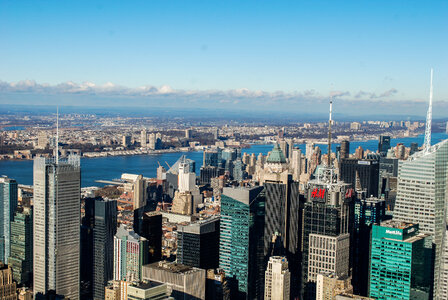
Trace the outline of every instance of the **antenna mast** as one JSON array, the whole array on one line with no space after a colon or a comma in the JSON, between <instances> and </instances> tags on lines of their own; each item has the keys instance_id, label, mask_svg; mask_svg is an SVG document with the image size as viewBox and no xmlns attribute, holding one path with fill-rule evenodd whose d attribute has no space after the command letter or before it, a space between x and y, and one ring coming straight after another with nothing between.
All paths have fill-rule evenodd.
<instances>
[{"instance_id":1,"label":"antenna mast","mask_svg":"<svg viewBox=\"0 0 448 300\"><path fill-rule=\"evenodd\" d=\"M56 164L60 163L59 162L59 126L58 115L59 117L58 112L58 105L57 108L57 116L56 133Z\"/></svg>"},{"instance_id":2,"label":"antenna mast","mask_svg":"<svg viewBox=\"0 0 448 300\"><path fill-rule=\"evenodd\" d=\"M431 148L431 136L432 110L433 90L433 70L431 67L430 91L429 104L426 121L425 137L424 146L424 151L428 153L430 146Z\"/></svg>"},{"instance_id":3,"label":"antenna mast","mask_svg":"<svg viewBox=\"0 0 448 300\"><path fill-rule=\"evenodd\" d=\"M332 116L332 108L333 96L331 96L330 101L329 118L328 135L328 150L327 155L328 153L327 164L327 165L330 169L331 165L331 134Z\"/></svg>"}]
</instances>

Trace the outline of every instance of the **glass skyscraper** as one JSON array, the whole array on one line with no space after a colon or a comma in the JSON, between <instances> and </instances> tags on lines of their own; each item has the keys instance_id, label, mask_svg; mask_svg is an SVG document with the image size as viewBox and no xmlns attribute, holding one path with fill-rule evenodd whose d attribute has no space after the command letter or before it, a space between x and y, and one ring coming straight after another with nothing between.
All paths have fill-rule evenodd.
<instances>
[{"instance_id":1,"label":"glass skyscraper","mask_svg":"<svg viewBox=\"0 0 448 300\"><path fill-rule=\"evenodd\" d=\"M443 237L445 230L446 219L445 219L448 158L448 139L432 146L428 151L423 150L412 155L408 160L399 162L398 181L397 194L394 212L394 219L405 222L419 223L420 232L432 235L435 246L434 287L435 296L437 297L440 277L442 246Z\"/></svg>"},{"instance_id":2,"label":"glass skyscraper","mask_svg":"<svg viewBox=\"0 0 448 300\"><path fill-rule=\"evenodd\" d=\"M72 300L80 300L80 160L79 156L70 155L67 160L39 157L34 160L34 210L33 227L34 231L33 248L33 266L34 285L33 292L45 294L51 290Z\"/></svg>"},{"instance_id":3,"label":"glass skyscraper","mask_svg":"<svg viewBox=\"0 0 448 300\"><path fill-rule=\"evenodd\" d=\"M236 279L236 283L238 296L234 296L234 298L250 299L261 297L260 291L262 283L261 280L265 271L263 249L264 210L265 200L264 192L261 186L247 188L243 187L233 188L228 187L224 188L221 200L220 248L219 257L219 265L225 272L226 277Z\"/></svg>"},{"instance_id":4,"label":"glass skyscraper","mask_svg":"<svg viewBox=\"0 0 448 300\"><path fill-rule=\"evenodd\" d=\"M426 243L430 236L427 234L419 234L418 224L405 223L392 220L381 223L381 225L373 225L372 233L371 252L370 274L369 291L370 297L377 299L416 299L427 300L432 299L432 256L433 252L431 243Z\"/></svg>"},{"instance_id":5,"label":"glass skyscraper","mask_svg":"<svg viewBox=\"0 0 448 300\"><path fill-rule=\"evenodd\" d=\"M0 260L6 264L8 263L8 259L10 255L10 225L13 220L14 213L17 206L18 196L17 183L15 180L5 177L0 177Z\"/></svg>"},{"instance_id":6,"label":"glass skyscraper","mask_svg":"<svg viewBox=\"0 0 448 300\"><path fill-rule=\"evenodd\" d=\"M14 217L14 220L11 224L11 248L9 260L9 264L13 270L13 278L19 285L23 284L27 285L31 283L33 266L33 225L32 208L24 207L17 211Z\"/></svg>"}]
</instances>

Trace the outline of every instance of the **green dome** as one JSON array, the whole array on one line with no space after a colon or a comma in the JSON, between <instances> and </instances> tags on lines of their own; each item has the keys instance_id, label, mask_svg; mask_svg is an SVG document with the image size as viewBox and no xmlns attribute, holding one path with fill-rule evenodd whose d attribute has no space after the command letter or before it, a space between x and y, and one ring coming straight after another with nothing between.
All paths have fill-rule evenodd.
<instances>
[{"instance_id":1,"label":"green dome","mask_svg":"<svg viewBox=\"0 0 448 300\"><path fill-rule=\"evenodd\" d=\"M267 163L286 163L286 159L283 153L278 144L276 144L273 149L270 153L267 159Z\"/></svg>"}]
</instances>

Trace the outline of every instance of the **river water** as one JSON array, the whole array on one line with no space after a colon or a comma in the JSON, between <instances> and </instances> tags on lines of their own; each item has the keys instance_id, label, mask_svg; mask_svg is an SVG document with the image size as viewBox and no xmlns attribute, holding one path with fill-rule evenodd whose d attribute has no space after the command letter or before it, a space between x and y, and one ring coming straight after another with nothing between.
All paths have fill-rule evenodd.
<instances>
[{"instance_id":1,"label":"river water","mask_svg":"<svg viewBox=\"0 0 448 300\"><path fill-rule=\"evenodd\" d=\"M95 186L102 186L94 180L111 180L120 178L122 173L142 174L146 177L156 177L156 170L159 162L167 168L166 162L170 165L174 164L182 154L187 157L196 161L197 172L202 164L203 154L201 150L196 152L186 152L170 153L147 155L123 156L115 156L95 158L81 158L81 183L82 187ZM33 161L0 161L0 175L4 175L17 180L19 184L33 185ZM350 151L352 154L359 145L365 150L368 149L375 152L378 146L378 140L369 140L371 141L353 142L350 143ZM412 142L416 142L421 146L425 137L421 135L417 137L391 139L391 146L393 147L402 142L408 148ZM252 148L242 149L249 154L255 153L257 155L262 152L265 156L274 146L270 144L268 145L252 145ZM432 136L432 145L448 138L448 135L444 133L434 133ZM318 145L321 149L323 154L327 152L327 145ZM305 144L296 145L305 153ZM337 144L333 144L332 151L335 151Z\"/></svg>"}]
</instances>

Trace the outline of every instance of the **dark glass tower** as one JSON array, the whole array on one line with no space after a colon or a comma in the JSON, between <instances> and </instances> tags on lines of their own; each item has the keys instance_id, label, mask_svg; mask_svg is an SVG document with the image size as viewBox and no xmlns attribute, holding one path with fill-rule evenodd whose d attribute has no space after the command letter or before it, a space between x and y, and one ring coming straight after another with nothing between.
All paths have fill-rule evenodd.
<instances>
[{"instance_id":1,"label":"dark glass tower","mask_svg":"<svg viewBox=\"0 0 448 300\"><path fill-rule=\"evenodd\" d=\"M117 202L114 200L97 200L94 202L95 208L94 207L95 212L93 232L93 282L92 286L93 290L93 298L96 300L104 299L105 295L105 290L104 288L109 280L113 279L114 241L114 236L117 230Z\"/></svg>"},{"instance_id":2,"label":"dark glass tower","mask_svg":"<svg viewBox=\"0 0 448 300\"><path fill-rule=\"evenodd\" d=\"M13 270L13 279L20 285L31 286L33 265L33 230L32 209L27 207L23 208L19 208L14 217L14 221L11 224L11 248L9 260L9 266L11 266Z\"/></svg>"},{"instance_id":3,"label":"dark glass tower","mask_svg":"<svg viewBox=\"0 0 448 300\"><path fill-rule=\"evenodd\" d=\"M380 135L379 137L378 152L379 152L381 156L386 156L388 151L391 147L391 140L390 136L388 136Z\"/></svg>"},{"instance_id":4,"label":"dark glass tower","mask_svg":"<svg viewBox=\"0 0 448 300\"><path fill-rule=\"evenodd\" d=\"M264 182L266 201L265 208L264 249L265 263L266 265L271 255L286 255L290 266L291 274L291 295L298 293L299 261L299 238L300 234L299 227L301 225L299 212L301 205L299 193L299 182L293 182L290 177L287 183L275 182ZM273 243L274 235L281 239L281 242L277 241ZM274 248L276 253L273 253Z\"/></svg>"},{"instance_id":5,"label":"dark glass tower","mask_svg":"<svg viewBox=\"0 0 448 300\"><path fill-rule=\"evenodd\" d=\"M265 270L263 250L263 235L265 212L265 196L263 191L263 187L240 188L232 188L224 187L221 202L220 243L219 258L219 265L225 272L226 277L231 281L234 288L232 291L232 299L251 299L264 297L260 292L262 283L261 281Z\"/></svg>"},{"instance_id":6,"label":"dark glass tower","mask_svg":"<svg viewBox=\"0 0 448 300\"><path fill-rule=\"evenodd\" d=\"M342 159L340 165L339 172L340 170L340 179L345 182L351 184L354 188L356 185L356 174L358 173L362 189L366 191L368 196L378 197L379 175L379 164L378 160L374 159Z\"/></svg>"},{"instance_id":7,"label":"dark glass tower","mask_svg":"<svg viewBox=\"0 0 448 300\"><path fill-rule=\"evenodd\" d=\"M162 257L162 214L159 212L147 212L143 214L141 223L141 227L137 230L135 230L140 236L146 238L148 242L148 250L149 252L147 256L149 263L160 261Z\"/></svg>"},{"instance_id":8,"label":"dark glass tower","mask_svg":"<svg viewBox=\"0 0 448 300\"><path fill-rule=\"evenodd\" d=\"M315 282L308 281L309 237L310 234L317 234L335 237L339 235L349 233L351 239L353 228L353 202L354 196L353 189L350 188L350 184L338 181L330 181L318 178L309 182L306 192L307 200L304 205L303 214L302 249L302 295L301 299L315 299Z\"/></svg>"},{"instance_id":9,"label":"dark glass tower","mask_svg":"<svg viewBox=\"0 0 448 300\"><path fill-rule=\"evenodd\" d=\"M177 230L178 236L177 261L179 263L190 266L205 269L214 269L219 267L219 247L220 217L214 217L203 221L199 221L186 225L180 225Z\"/></svg>"},{"instance_id":10,"label":"dark glass tower","mask_svg":"<svg viewBox=\"0 0 448 300\"><path fill-rule=\"evenodd\" d=\"M353 269L352 284L356 295L367 296L368 292L368 278L370 258L369 256L370 246L370 238L373 224L378 225L386 219L385 210L386 212L386 202L384 199L372 198L366 199L357 199L355 202L354 217L354 234L353 257Z\"/></svg>"}]
</instances>

